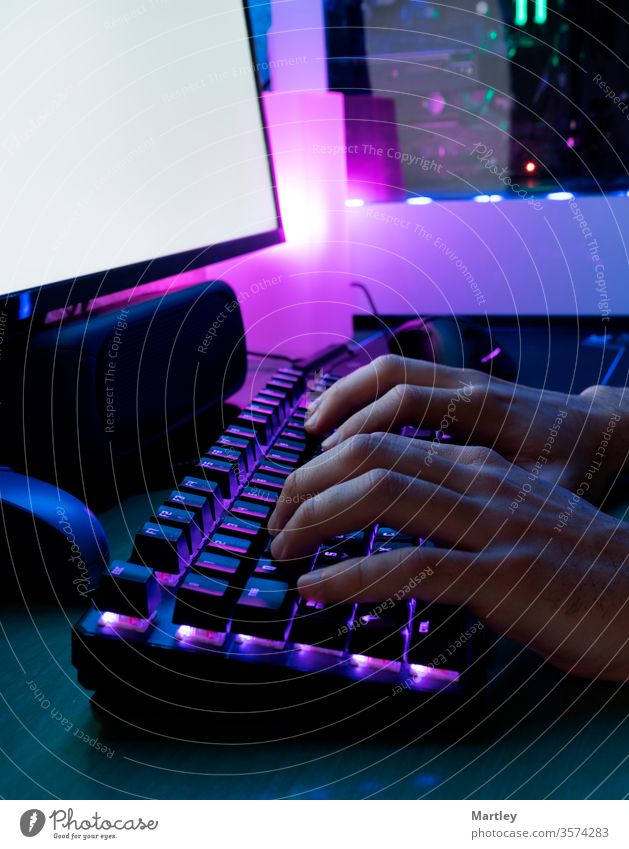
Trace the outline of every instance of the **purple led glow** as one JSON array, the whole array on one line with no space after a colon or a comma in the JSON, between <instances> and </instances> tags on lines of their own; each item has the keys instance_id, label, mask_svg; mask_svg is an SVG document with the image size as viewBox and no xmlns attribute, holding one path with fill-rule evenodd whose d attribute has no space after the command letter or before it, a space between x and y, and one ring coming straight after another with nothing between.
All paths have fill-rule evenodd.
<instances>
[{"instance_id":1,"label":"purple led glow","mask_svg":"<svg viewBox=\"0 0 629 849\"><path fill-rule=\"evenodd\" d=\"M236 634L235 637L237 643L254 645L276 649L284 649L285 645L285 641L272 640L245 634Z\"/></svg>"},{"instance_id":2,"label":"purple led glow","mask_svg":"<svg viewBox=\"0 0 629 849\"><path fill-rule=\"evenodd\" d=\"M358 198L351 198L345 200L345 206L349 208L358 208L364 206L365 200Z\"/></svg>"},{"instance_id":3,"label":"purple led glow","mask_svg":"<svg viewBox=\"0 0 629 849\"><path fill-rule=\"evenodd\" d=\"M427 205L433 203L432 198L425 196L417 196L415 197L411 197L406 199L406 203L410 205Z\"/></svg>"},{"instance_id":4,"label":"purple led glow","mask_svg":"<svg viewBox=\"0 0 629 849\"><path fill-rule=\"evenodd\" d=\"M493 359L500 354L502 350L500 347L496 347L488 354L481 359L481 363L485 363Z\"/></svg>"},{"instance_id":5,"label":"purple led glow","mask_svg":"<svg viewBox=\"0 0 629 849\"><path fill-rule=\"evenodd\" d=\"M187 625L180 625L176 632L177 639L184 641L207 643L218 647L222 646L224 642L226 634L223 632L217 632L198 628Z\"/></svg>"},{"instance_id":6,"label":"purple led glow","mask_svg":"<svg viewBox=\"0 0 629 849\"><path fill-rule=\"evenodd\" d=\"M421 621L419 624L419 633L428 633L430 628L430 622L428 621Z\"/></svg>"},{"instance_id":7,"label":"purple led glow","mask_svg":"<svg viewBox=\"0 0 629 849\"><path fill-rule=\"evenodd\" d=\"M409 667L412 677L420 679L427 677L435 677L449 681L457 681L460 677L459 673L453 670L443 669L439 669L419 664L410 664Z\"/></svg>"},{"instance_id":8,"label":"purple led glow","mask_svg":"<svg viewBox=\"0 0 629 849\"><path fill-rule=\"evenodd\" d=\"M176 586L179 581L180 577L179 573L175 574L171 573L155 572L155 576L159 583L166 586Z\"/></svg>"},{"instance_id":9,"label":"purple led glow","mask_svg":"<svg viewBox=\"0 0 629 849\"><path fill-rule=\"evenodd\" d=\"M350 664L362 668L366 668L367 667L380 670L385 670L391 672L399 672L401 669L401 662L388 660L374 657L357 654L355 654L350 657Z\"/></svg>"},{"instance_id":10,"label":"purple led glow","mask_svg":"<svg viewBox=\"0 0 629 849\"><path fill-rule=\"evenodd\" d=\"M136 617L127 616L109 611L104 611L101 616L98 624L102 627L110 627L120 629L127 629L142 632L146 631L150 624L150 620Z\"/></svg>"}]
</instances>

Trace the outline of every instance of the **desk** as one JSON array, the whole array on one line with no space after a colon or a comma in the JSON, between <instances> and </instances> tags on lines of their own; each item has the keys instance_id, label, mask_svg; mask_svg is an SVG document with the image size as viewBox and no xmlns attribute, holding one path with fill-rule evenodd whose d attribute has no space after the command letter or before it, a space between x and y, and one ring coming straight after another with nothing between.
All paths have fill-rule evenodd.
<instances>
[{"instance_id":1,"label":"desk","mask_svg":"<svg viewBox=\"0 0 629 849\"><path fill-rule=\"evenodd\" d=\"M340 740L221 746L146 739L104 728L89 706L90 694L78 686L70 659L70 626L80 611L35 607L28 615L18 608L1 610L0 689L3 701L0 742L5 757L0 768L0 794L6 798L287 798L543 798L624 798L629 788L629 688L568 679L543 665L529 653L503 641L493 649L493 666L506 669L493 684L490 704L506 703L483 740L388 740L376 738L348 747ZM101 516L115 556L126 554L129 530L136 528L147 513L147 496L128 499L119 507Z\"/></svg>"},{"instance_id":2,"label":"desk","mask_svg":"<svg viewBox=\"0 0 629 849\"><path fill-rule=\"evenodd\" d=\"M493 648L491 669L501 671L492 682L487 701L488 730L482 739L426 738L413 742L422 727L394 740L372 735L377 729L365 729L366 741L352 746L340 739L239 745L191 744L139 736L104 727L90 707L90 694L79 686L70 659L70 627L81 611L41 606L26 612L17 608L0 607L0 695L3 705L0 721L0 743L4 758L0 765L0 795L9 798L48 798L79 799L102 798L459 798L623 798L629 790L629 688L569 679L544 665L530 653L503 640ZM131 535L161 499L159 492L130 498L101 515L114 558L127 556Z\"/></svg>"}]
</instances>

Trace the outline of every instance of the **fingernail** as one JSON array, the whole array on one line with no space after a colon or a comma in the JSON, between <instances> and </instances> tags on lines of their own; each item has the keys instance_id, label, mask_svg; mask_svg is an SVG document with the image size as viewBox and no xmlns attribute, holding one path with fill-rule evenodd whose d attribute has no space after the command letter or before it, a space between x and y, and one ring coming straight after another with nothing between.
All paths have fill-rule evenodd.
<instances>
[{"instance_id":1,"label":"fingernail","mask_svg":"<svg viewBox=\"0 0 629 849\"><path fill-rule=\"evenodd\" d=\"M321 394L316 398L308 405L307 410L308 414L311 416L318 408L323 396Z\"/></svg>"},{"instance_id":2,"label":"fingernail","mask_svg":"<svg viewBox=\"0 0 629 849\"><path fill-rule=\"evenodd\" d=\"M323 568L312 572L308 573L300 578L297 583L297 588L301 595L308 599L312 599L316 601L322 600L323 590L323 580L327 571Z\"/></svg>"},{"instance_id":3,"label":"fingernail","mask_svg":"<svg viewBox=\"0 0 629 849\"><path fill-rule=\"evenodd\" d=\"M271 552L274 558L282 559L284 546L285 542L285 537L282 531L273 539L271 547Z\"/></svg>"},{"instance_id":4,"label":"fingernail","mask_svg":"<svg viewBox=\"0 0 629 849\"><path fill-rule=\"evenodd\" d=\"M340 435L338 431L333 432L327 439L322 442L321 446L325 451L335 446L338 442L340 438Z\"/></svg>"}]
</instances>

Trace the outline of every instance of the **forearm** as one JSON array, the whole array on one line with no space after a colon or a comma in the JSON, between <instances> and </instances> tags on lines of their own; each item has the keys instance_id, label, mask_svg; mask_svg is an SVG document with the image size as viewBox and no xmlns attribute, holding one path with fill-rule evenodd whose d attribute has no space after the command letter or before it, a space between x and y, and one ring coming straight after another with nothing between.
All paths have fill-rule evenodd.
<instances>
[{"instance_id":1,"label":"forearm","mask_svg":"<svg viewBox=\"0 0 629 849\"><path fill-rule=\"evenodd\" d=\"M629 393L623 388L610 387L597 385L589 387L579 394L587 406L588 427L592 435L591 442L593 453L592 460L601 464L601 469L606 478L613 478L627 466L629 457Z\"/></svg>"}]
</instances>

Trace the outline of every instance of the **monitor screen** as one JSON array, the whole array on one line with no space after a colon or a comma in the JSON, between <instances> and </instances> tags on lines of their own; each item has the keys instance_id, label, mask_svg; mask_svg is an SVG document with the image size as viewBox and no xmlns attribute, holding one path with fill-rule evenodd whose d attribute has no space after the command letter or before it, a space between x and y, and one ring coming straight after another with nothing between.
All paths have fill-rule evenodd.
<instances>
[{"instance_id":1,"label":"monitor screen","mask_svg":"<svg viewBox=\"0 0 629 849\"><path fill-rule=\"evenodd\" d=\"M0 254L2 258L1 295L99 274L98 294L118 289L281 240L273 178L252 55L246 13L241 0L210 4L205 0L148 0L140 4L124 0L63 0L40 0L35 5L9 0L2 4L0 38L2 106L0 110ZM101 273L113 269L126 269L126 275Z\"/></svg>"}]
</instances>

